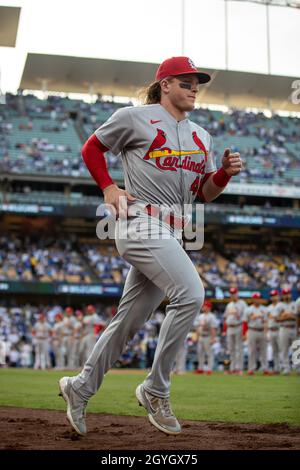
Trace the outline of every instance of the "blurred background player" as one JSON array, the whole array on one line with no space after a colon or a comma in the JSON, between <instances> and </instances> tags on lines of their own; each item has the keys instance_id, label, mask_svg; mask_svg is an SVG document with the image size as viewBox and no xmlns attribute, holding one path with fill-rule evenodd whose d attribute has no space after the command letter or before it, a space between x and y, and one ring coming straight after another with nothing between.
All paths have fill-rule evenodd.
<instances>
[{"instance_id":1,"label":"blurred background player","mask_svg":"<svg viewBox=\"0 0 300 470\"><path fill-rule=\"evenodd\" d=\"M178 375L184 375L186 371L186 364L188 349L188 335L182 346L178 351L175 358L175 362L173 372Z\"/></svg>"},{"instance_id":2,"label":"blurred background player","mask_svg":"<svg viewBox=\"0 0 300 470\"><path fill-rule=\"evenodd\" d=\"M267 356L267 310L261 303L261 294L257 292L252 295L253 302L245 311L248 327L248 375L253 375L257 367L257 360L259 359L262 370L264 375L268 375Z\"/></svg>"},{"instance_id":3,"label":"blurred background player","mask_svg":"<svg viewBox=\"0 0 300 470\"><path fill-rule=\"evenodd\" d=\"M271 304L267 308L267 317L268 333L272 350L273 370L276 374L280 372L280 359L279 336L279 324L277 320L278 316L279 292L278 290L271 290L270 293Z\"/></svg>"},{"instance_id":4,"label":"blurred background player","mask_svg":"<svg viewBox=\"0 0 300 470\"><path fill-rule=\"evenodd\" d=\"M101 328L103 330L103 325L99 316L97 315L95 307L92 305L88 305L85 309L85 315L83 319L83 335L82 344L83 358L84 362L86 361L92 351L97 339L97 335Z\"/></svg>"},{"instance_id":5,"label":"blurred background player","mask_svg":"<svg viewBox=\"0 0 300 470\"><path fill-rule=\"evenodd\" d=\"M227 338L227 348L230 358L230 372L241 375L243 372L243 338L244 330L243 326L245 318L244 318L247 305L245 301L239 298L238 294L238 290L235 286L229 289L230 297L230 301L227 305L224 314L224 332Z\"/></svg>"},{"instance_id":6,"label":"blurred background player","mask_svg":"<svg viewBox=\"0 0 300 470\"><path fill-rule=\"evenodd\" d=\"M33 327L32 332L33 337L34 335L35 351L35 358L34 369L45 369L50 366L49 349L49 344L51 328L50 324L46 322L46 318L45 314L41 313L38 320Z\"/></svg>"},{"instance_id":7,"label":"blurred background player","mask_svg":"<svg viewBox=\"0 0 300 470\"><path fill-rule=\"evenodd\" d=\"M64 368L63 353L63 314L60 312L55 315L55 322L53 326L51 331L52 333L52 347L55 358L55 368L60 370Z\"/></svg>"},{"instance_id":8,"label":"blurred background player","mask_svg":"<svg viewBox=\"0 0 300 470\"><path fill-rule=\"evenodd\" d=\"M279 333L279 340L281 360L282 362L283 374L286 375L290 373L290 363L289 356L290 348L293 342L297 337L297 325L296 304L292 300L291 289L285 287L282 291L282 301L278 304L277 309L277 313L278 315L277 320L280 326Z\"/></svg>"},{"instance_id":9,"label":"blurred background player","mask_svg":"<svg viewBox=\"0 0 300 470\"><path fill-rule=\"evenodd\" d=\"M199 315L199 322L197 330L198 341L197 342L198 368L194 373L200 374L204 374L205 357L207 357L207 373L209 376L212 372L214 362L214 358L213 345L215 343L218 324L217 320L214 314L211 312L212 308L212 303L206 300L203 305L202 310L204 312Z\"/></svg>"},{"instance_id":10,"label":"blurred background player","mask_svg":"<svg viewBox=\"0 0 300 470\"><path fill-rule=\"evenodd\" d=\"M73 345L72 346L73 340L73 329L75 320L74 316L74 312L73 308L69 306L70 307L66 307L64 316L63 320L62 335L63 339L62 341L63 357L64 367L71 368L72 360L71 356Z\"/></svg>"},{"instance_id":11,"label":"blurred background player","mask_svg":"<svg viewBox=\"0 0 300 470\"><path fill-rule=\"evenodd\" d=\"M82 366L84 362L83 363L82 346L83 324L83 312L79 309L75 311L75 320L73 326L73 333L72 343L71 356L70 369L76 369Z\"/></svg>"}]
</instances>

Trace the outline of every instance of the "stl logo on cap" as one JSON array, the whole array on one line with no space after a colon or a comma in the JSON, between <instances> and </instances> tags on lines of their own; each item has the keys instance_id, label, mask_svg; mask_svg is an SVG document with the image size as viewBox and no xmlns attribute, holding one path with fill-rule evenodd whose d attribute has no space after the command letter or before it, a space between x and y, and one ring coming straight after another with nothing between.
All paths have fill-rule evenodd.
<instances>
[{"instance_id":1,"label":"stl logo on cap","mask_svg":"<svg viewBox=\"0 0 300 470\"><path fill-rule=\"evenodd\" d=\"M194 68L196 71L197 69L193 61L189 58L188 57L188 62L191 68Z\"/></svg>"}]
</instances>

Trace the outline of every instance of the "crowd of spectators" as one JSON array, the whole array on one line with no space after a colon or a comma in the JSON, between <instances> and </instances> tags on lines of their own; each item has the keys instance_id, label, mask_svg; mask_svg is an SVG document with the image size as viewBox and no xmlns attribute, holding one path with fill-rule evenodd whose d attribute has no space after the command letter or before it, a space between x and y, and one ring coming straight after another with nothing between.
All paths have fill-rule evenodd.
<instances>
[{"instance_id":1,"label":"crowd of spectators","mask_svg":"<svg viewBox=\"0 0 300 470\"><path fill-rule=\"evenodd\" d=\"M300 289L300 256L296 254L290 255L282 255L270 252L266 253L244 251L234 254L234 262L242 268L248 271L257 282L259 287L266 287L273 289L285 288L287 287Z\"/></svg>"},{"instance_id":2,"label":"crowd of spectators","mask_svg":"<svg viewBox=\"0 0 300 470\"><path fill-rule=\"evenodd\" d=\"M71 240L61 238L55 239L42 237L33 241L31 237L21 237L11 234L0 236L0 280L20 280L24 281L57 282L77 282L90 283L92 280L88 269L77 249L75 249Z\"/></svg>"},{"instance_id":3,"label":"crowd of spectators","mask_svg":"<svg viewBox=\"0 0 300 470\"><path fill-rule=\"evenodd\" d=\"M104 122L116 109L133 103L120 104L112 101L106 102L102 101L101 97L93 104L77 100L71 100L50 95L47 100L39 100L30 96L22 97L24 121L20 134L23 138L19 143L22 147L17 161L10 156L12 146L9 136L17 131L10 119L12 113L17 117L20 107L17 103L20 98L10 94L5 111L1 110L0 115L0 164L6 171L19 172L26 172L30 169L39 172L48 172L74 176L89 176L86 167L82 161L80 145L76 148L70 149L67 144L55 144L48 142L46 135L43 142L33 142L31 135L35 129L49 133L60 133L74 125L69 116L71 111L76 115L84 133L88 136ZM296 184L300 183L300 164L299 119L284 117L274 114L270 119L263 114L234 109L226 113L216 112L202 108L192 111L190 118L210 132L214 139L214 150L215 156L218 161L224 149L224 138L233 151L240 151L245 162L244 168L238 177L239 181L249 183L259 180L269 183L278 182ZM122 169L122 159L108 152L106 156L107 164L110 169ZM59 158L49 157L49 152L56 153ZM43 124L43 119L47 119L47 124ZM48 119L54 121L50 125ZM65 158L60 158L63 153Z\"/></svg>"},{"instance_id":4,"label":"crowd of spectators","mask_svg":"<svg viewBox=\"0 0 300 470\"><path fill-rule=\"evenodd\" d=\"M93 243L86 240L82 243L78 237L74 235L67 238L41 235L37 237L12 234L5 233L0 236L0 281L7 280L50 282L124 284L131 265L117 253L116 247L112 244ZM229 248L221 254L213 245L207 244L201 251L187 251L201 278L205 287L219 287L223 289L231 285L235 285L242 289L261 289L266 288L277 289L281 287L300 288L300 256L295 253L287 255L276 252L262 253L258 246L254 253L243 249L234 251Z\"/></svg>"},{"instance_id":5,"label":"crowd of spectators","mask_svg":"<svg viewBox=\"0 0 300 470\"><path fill-rule=\"evenodd\" d=\"M225 288L231 285L237 285L241 288L257 288L257 283L254 278L247 273L243 268L235 262L227 259L222 256L215 250L211 246L211 250L207 247L199 251L189 252L189 255L195 265L198 272L204 282L204 287L211 286Z\"/></svg>"},{"instance_id":6,"label":"crowd of spectators","mask_svg":"<svg viewBox=\"0 0 300 470\"><path fill-rule=\"evenodd\" d=\"M116 284L124 283L131 265L124 259L120 257L114 246L110 245L103 247L97 247L92 245L88 245L84 247L85 254L86 253L90 263L96 272L97 277L101 282L106 283L118 283Z\"/></svg>"}]
</instances>

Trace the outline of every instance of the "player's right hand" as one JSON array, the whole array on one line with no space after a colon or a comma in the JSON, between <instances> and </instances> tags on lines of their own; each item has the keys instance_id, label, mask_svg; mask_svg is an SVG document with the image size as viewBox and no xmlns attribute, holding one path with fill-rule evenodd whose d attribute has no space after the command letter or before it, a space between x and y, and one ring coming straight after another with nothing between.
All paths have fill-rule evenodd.
<instances>
[{"instance_id":1,"label":"player's right hand","mask_svg":"<svg viewBox=\"0 0 300 470\"><path fill-rule=\"evenodd\" d=\"M104 202L111 205L115 208L116 212L116 217L125 218L127 217L127 201L135 201L136 198L129 194L126 190L120 189L117 185L113 184L104 189L103 194L104 192Z\"/></svg>"}]
</instances>

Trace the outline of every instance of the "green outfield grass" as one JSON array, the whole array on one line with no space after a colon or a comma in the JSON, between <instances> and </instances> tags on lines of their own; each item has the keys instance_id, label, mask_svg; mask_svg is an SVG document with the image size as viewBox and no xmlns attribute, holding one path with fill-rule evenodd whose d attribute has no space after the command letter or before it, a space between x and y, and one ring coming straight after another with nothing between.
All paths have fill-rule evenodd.
<instances>
[{"instance_id":1,"label":"green outfield grass","mask_svg":"<svg viewBox=\"0 0 300 470\"><path fill-rule=\"evenodd\" d=\"M221 373L217 373L211 376L199 376L189 373L183 376L173 376L172 381L171 394L172 406L178 418L205 421L213 421L255 423L280 423L284 422L294 425L300 425L300 375L263 377L259 374L253 377L225 376ZM64 400L58 396L57 380L68 373L55 371L39 371L19 369L0 369L0 406L11 406L46 409L65 410ZM145 371L134 372L129 370L115 373L112 369L106 376L100 391L89 401L88 412L93 412L123 415L145 415L145 411L137 405L134 392L136 387L146 375Z\"/></svg>"}]
</instances>

